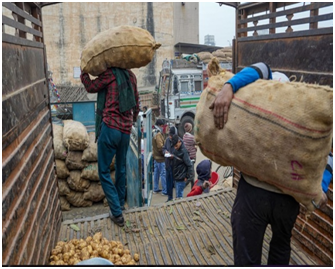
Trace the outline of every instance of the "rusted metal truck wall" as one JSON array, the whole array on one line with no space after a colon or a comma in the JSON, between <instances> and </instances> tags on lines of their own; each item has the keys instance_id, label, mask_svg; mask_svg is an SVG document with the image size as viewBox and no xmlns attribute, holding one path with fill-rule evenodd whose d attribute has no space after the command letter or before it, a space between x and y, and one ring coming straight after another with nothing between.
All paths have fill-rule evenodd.
<instances>
[{"instance_id":1,"label":"rusted metal truck wall","mask_svg":"<svg viewBox=\"0 0 335 269\"><path fill-rule=\"evenodd\" d=\"M55 177L52 129L49 106L49 96L46 81L45 47L43 41L41 10L35 3L15 3L3 2L2 31L2 265L43 265L47 262L51 249L55 244L61 226L61 215L57 182Z\"/></svg>"},{"instance_id":2,"label":"rusted metal truck wall","mask_svg":"<svg viewBox=\"0 0 335 269\"><path fill-rule=\"evenodd\" d=\"M268 63L273 71L283 72L289 77L293 75L304 82L333 86L333 2L327 3L311 2L310 4L281 2L260 2L240 5L237 9L236 38L234 45L234 72L236 73L246 66L261 61ZM301 212L296 222L293 232L293 239L300 243L302 248L318 259L321 265L333 265L333 188L332 182L328 194L328 203L326 208L321 210L315 210L311 216L306 219L305 208L301 205ZM239 179L239 173L235 168L234 182L235 188Z\"/></svg>"},{"instance_id":3,"label":"rusted metal truck wall","mask_svg":"<svg viewBox=\"0 0 335 269\"><path fill-rule=\"evenodd\" d=\"M309 4L280 2L281 3L267 2L260 3L252 3L239 6L236 16L237 17L235 51L234 72L240 71L244 67L259 61L268 63L273 71L277 71L285 73L288 77L295 76L298 81L332 86L333 82L333 23L332 2L326 3L313 2Z\"/></svg>"}]
</instances>

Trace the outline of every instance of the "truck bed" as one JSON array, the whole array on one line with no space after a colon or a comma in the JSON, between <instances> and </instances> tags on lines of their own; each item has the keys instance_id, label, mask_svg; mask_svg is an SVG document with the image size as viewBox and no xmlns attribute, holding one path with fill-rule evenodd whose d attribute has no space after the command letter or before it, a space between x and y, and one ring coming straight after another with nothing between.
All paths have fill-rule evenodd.
<instances>
[{"instance_id":1,"label":"truck bed","mask_svg":"<svg viewBox=\"0 0 335 269\"><path fill-rule=\"evenodd\" d=\"M232 234L230 220L230 214L236 193L235 189L230 188L214 192L158 205L128 210L124 212L126 224L123 229L113 224L107 214L75 220L67 220L62 223L59 240L70 240L74 238L85 238L99 231L109 240L118 240L130 249L132 254L136 253L140 255L139 265L233 265L233 251ZM291 265L316 265L315 261L299 247L297 243L292 240ZM268 227L264 238L262 264L266 265L271 233L271 229ZM75 224L81 229L77 232L70 228L70 224Z\"/></svg>"}]
</instances>

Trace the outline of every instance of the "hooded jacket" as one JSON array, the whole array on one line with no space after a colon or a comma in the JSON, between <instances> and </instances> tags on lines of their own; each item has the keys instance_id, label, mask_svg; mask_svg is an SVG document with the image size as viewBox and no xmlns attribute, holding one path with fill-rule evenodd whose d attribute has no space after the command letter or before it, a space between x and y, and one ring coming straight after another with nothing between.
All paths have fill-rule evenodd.
<instances>
[{"instance_id":1,"label":"hooded jacket","mask_svg":"<svg viewBox=\"0 0 335 269\"><path fill-rule=\"evenodd\" d=\"M185 178L189 178L191 174L192 164L188 153L183 143L182 143L179 149L178 150L174 149L173 148L173 152L172 152L174 156L173 161L173 175L175 180L178 181L184 181Z\"/></svg>"},{"instance_id":2,"label":"hooded jacket","mask_svg":"<svg viewBox=\"0 0 335 269\"><path fill-rule=\"evenodd\" d=\"M198 180L205 181L210 179L211 177L211 162L208 160L202 160L197 166L196 171L198 176Z\"/></svg>"}]
</instances>

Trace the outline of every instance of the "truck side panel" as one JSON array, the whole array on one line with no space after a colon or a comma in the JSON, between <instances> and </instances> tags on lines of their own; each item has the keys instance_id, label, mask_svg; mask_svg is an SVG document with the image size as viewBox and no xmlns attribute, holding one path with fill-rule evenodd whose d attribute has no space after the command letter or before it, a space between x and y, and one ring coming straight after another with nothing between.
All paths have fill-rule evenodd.
<instances>
[{"instance_id":1,"label":"truck side panel","mask_svg":"<svg viewBox=\"0 0 335 269\"><path fill-rule=\"evenodd\" d=\"M294 75L298 81L332 86L333 82L333 24L332 3L320 3L312 2L308 4L300 6L296 3L284 2L279 3L267 2L253 3L240 5L236 15L237 19L236 34L237 38L234 44L234 64L233 69L234 73L251 64L262 61L270 65L272 70L285 73L289 77Z\"/></svg>"},{"instance_id":2,"label":"truck side panel","mask_svg":"<svg viewBox=\"0 0 335 269\"><path fill-rule=\"evenodd\" d=\"M34 3L3 3L2 60L2 180L2 265L42 265L47 264L50 251L56 242L61 224L61 214L57 182L55 173L54 160L52 128L49 105L49 96L46 77L45 48L43 41L42 19L40 7Z\"/></svg>"}]
</instances>

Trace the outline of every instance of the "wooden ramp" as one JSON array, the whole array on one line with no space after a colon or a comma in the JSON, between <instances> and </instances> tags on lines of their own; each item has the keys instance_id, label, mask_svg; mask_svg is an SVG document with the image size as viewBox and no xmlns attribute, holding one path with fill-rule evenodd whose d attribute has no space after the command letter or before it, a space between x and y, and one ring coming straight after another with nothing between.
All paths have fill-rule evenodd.
<instances>
[{"instance_id":1,"label":"wooden ramp","mask_svg":"<svg viewBox=\"0 0 335 269\"><path fill-rule=\"evenodd\" d=\"M118 240L130 249L132 254L139 253L140 257L139 265L214 265L233 265L233 258L232 235L230 220L230 214L236 194L236 189L229 188L194 197L187 198L154 206L128 210L124 212L126 224L122 229L112 223L107 214L81 219L64 221L62 225L59 240L70 240L74 238L85 238L99 231L109 240ZM291 265L317 265L310 257L292 241ZM269 227L264 238L262 264L266 265L271 233ZM70 228L70 224L75 224L81 229L77 232Z\"/></svg>"}]
</instances>

